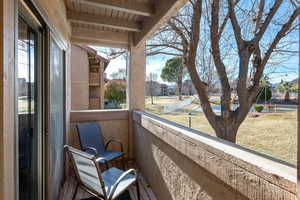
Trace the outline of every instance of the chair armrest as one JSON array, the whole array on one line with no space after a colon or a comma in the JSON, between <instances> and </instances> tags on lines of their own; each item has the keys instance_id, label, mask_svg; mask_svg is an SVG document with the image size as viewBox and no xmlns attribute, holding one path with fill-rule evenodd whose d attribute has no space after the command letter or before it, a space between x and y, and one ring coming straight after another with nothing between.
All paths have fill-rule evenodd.
<instances>
[{"instance_id":1,"label":"chair armrest","mask_svg":"<svg viewBox=\"0 0 300 200\"><path fill-rule=\"evenodd\" d=\"M95 159L95 162L99 164L100 161L104 161L104 162L106 169L109 169L108 162L108 160L102 157L99 157Z\"/></svg>"},{"instance_id":2,"label":"chair armrest","mask_svg":"<svg viewBox=\"0 0 300 200\"><path fill-rule=\"evenodd\" d=\"M108 196L108 200L111 200L118 186L125 177L129 174L133 173L134 175L135 181L137 181L137 171L134 169L130 169L122 173L122 175L118 178L116 182L112 187L112 188L109 198ZM125 189L127 189L126 187Z\"/></svg>"},{"instance_id":3,"label":"chair armrest","mask_svg":"<svg viewBox=\"0 0 300 200\"><path fill-rule=\"evenodd\" d=\"M125 152L123 150L123 142L122 144L121 140L113 138L114 139L110 139L106 144L105 147L106 151L110 143L115 142L115 143L119 143L121 151L121 152Z\"/></svg>"},{"instance_id":4,"label":"chair armrest","mask_svg":"<svg viewBox=\"0 0 300 200\"><path fill-rule=\"evenodd\" d=\"M97 163L101 161L105 161L103 162L105 163L109 162L105 159L106 158L100 157L96 158L95 160Z\"/></svg>"},{"instance_id":5,"label":"chair armrest","mask_svg":"<svg viewBox=\"0 0 300 200\"><path fill-rule=\"evenodd\" d=\"M95 156L98 155L98 152L95 148L91 147L87 147L82 150L86 152L90 150L93 151L93 152Z\"/></svg>"}]
</instances>

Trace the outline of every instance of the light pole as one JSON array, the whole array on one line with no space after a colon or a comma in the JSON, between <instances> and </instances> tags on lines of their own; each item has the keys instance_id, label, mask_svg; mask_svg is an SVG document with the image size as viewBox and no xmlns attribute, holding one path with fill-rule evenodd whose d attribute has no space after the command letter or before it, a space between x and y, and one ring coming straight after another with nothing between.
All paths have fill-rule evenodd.
<instances>
[{"instance_id":1,"label":"light pole","mask_svg":"<svg viewBox=\"0 0 300 200\"><path fill-rule=\"evenodd\" d=\"M192 124L192 112L190 112L188 113L189 123L189 128L191 128Z\"/></svg>"}]
</instances>

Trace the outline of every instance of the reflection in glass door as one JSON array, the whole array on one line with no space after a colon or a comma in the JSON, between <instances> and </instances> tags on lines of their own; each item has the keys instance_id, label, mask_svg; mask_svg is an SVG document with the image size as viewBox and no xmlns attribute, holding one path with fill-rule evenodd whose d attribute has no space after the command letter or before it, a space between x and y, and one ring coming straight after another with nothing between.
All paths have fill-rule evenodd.
<instances>
[{"instance_id":1,"label":"reflection in glass door","mask_svg":"<svg viewBox=\"0 0 300 200\"><path fill-rule=\"evenodd\" d=\"M40 152L38 152L38 132L38 109L37 70L37 59L38 37L38 32L33 29L20 17L18 22L18 35L17 52L18 56L17 73L17 81L16 79L17 89L16 93L17 99L18 131L19 141L19 199L24 200L33 200L38 199L38 156Z\"/></svg>"},{"instance_id":2,"label":"reflection in glass door","mask_svg":"<svg viewBox=\"0 0 300 200\"><path fill-rule=\"evenodd\" d=\"M48 119L49 117L48 130L47 145L48 149L47 158L48 162L47 166L48 168L47 172L48 182L48 199L51 200L59 199L59 192L62 185L64 166L64 154L63 150L64 142L65 120L64 85L64 53L58 44L51 35L49 48L50 47L49 67L48 74L49 72L48 83Z\"/></svg>"}]
</instances>

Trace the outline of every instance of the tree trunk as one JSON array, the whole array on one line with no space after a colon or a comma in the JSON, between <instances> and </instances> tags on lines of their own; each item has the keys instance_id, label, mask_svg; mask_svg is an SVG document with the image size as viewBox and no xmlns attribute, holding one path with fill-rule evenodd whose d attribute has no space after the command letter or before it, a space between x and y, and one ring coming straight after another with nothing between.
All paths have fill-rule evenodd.
<instances>
[{"instance_id":1,"label":"tree trunk","mask_svg":"<svg viewBox=\"0 0 300 200\"><path fill-rule=\"evenodd\" d=\"M290 100L290 96L289 91L286 91L285 93L284 100L285 102L289 102Z\"/></svg>"},{"instance_id":2,"label":"tree trunk","mask_svg":"<svg viewBox=\"0 0 300 200\"><path fill-rule=\"evenodd\" d=\"M153 82L151 79L150 86L150 92L151 102L152 106L154 104L153 99L153 91L154 85L153 87Z\"/></svg>"},{"instance_id":3,"label":"tree trunk","mask_svg":"<svg viewBox=\"0 0 300 200\"><path fill-rule=\"evenodd\" d=\"M182 81L180 81L177 83L177 88L178 98L181 102L183 100L182 97Z\"/></svg>"},{"instance_id":4,"label":"tree trunk","mask_svg":"<svg viewBox=\"0 0 300 200\"><path fill-rule=\"evenodd\" d=\"M151 91L151 104L153 105L154 104L153 100L153 96Z\"/></svg>"},{"instance_id":5,"label":"tree trunk","mask_svg":"<svg viewBox=\"0 0 300 200\"><path fill-rule=\"evenodd\" d=\"M231 118L227 119L220 119L220 123L217 123L213 125L214 131L215 129L216 135L217 137L231 142L234 143L236 143L236 138L238 130L240 124L238 124ZM226 120L226 124L225 122Z\"/></svg>"}]
</instances>

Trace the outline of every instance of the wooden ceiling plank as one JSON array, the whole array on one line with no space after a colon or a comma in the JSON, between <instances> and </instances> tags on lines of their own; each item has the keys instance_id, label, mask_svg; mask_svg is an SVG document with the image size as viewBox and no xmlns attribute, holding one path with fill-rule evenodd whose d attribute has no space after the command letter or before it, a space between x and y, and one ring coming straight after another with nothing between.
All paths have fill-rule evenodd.
<instances>
[{"instance_id":1,"label":"wooden ceiling plank","mask_svg":"<svg viewBox=\"0 0 300 200\"><path fill-rule=\"evenodd\" d=\"M101 26L113 28L122 30L138 32L141 31L141 24L137 22L133 22L125 20L108 17L102 16L94 15L72 11L68 11L67 14L68 19L73 22L77 22L85 24L99 25Z\"/></svg>"},{"instance_id":2,"label":"wooden ceiling plank","mask_svg":"<svg viewBox=\"0 0 300 200\"><path fill-rule=\"evenodd\" d=\"M71 37L71 43L81 45L90 45L104 47L116 48L120 48L127 49L129 45L125 44L111 42L101 41L93 39L84 39L73 37Z\"/></svg>"},{"instance_id":3,"label":"wooden ceiling plank","mask_svg":"<svg viewBox=\"0 0 300 200\"><path fill-rule=\"evenodd\" d=\"M157 1L158 4L154 7L156 8L155 13L152 17L144 21L142 25L143 28L141 32L137 33L134 33L134 45L138 45L145 42L147 38L151 36L155 31L165 23L166 23L168 19L178 11L187 1L188 0L161 0Z\"/></svg>"},{"instance_id":4,"label":"wooden ceiling plank","mask_svg":"<svg viewBox=\"0 0 300 200\"><path fill-rule=\"evenodd\" d=\"M151 4L142 2L139 2L135 0L125 1L127 2L120 0L78 0L83 4L105 8L111 9L124 12L130 13L138 15L146 16L148 17L153 15L153 7Z\"/></svg>"},{"instance_id":5,"label":"wooden ceiling plank","mask_svg":"<svg viewBox=\"0 0 300 200\"><path fill-rule=\"evenodd\" d=\"M73 27L72 30L72 37L84 39L89 39L106 42L118 43L128 45L128 33L126 32L121 32L103 31L93 29L85 28Z\"/></svg>"}]
</instances>

